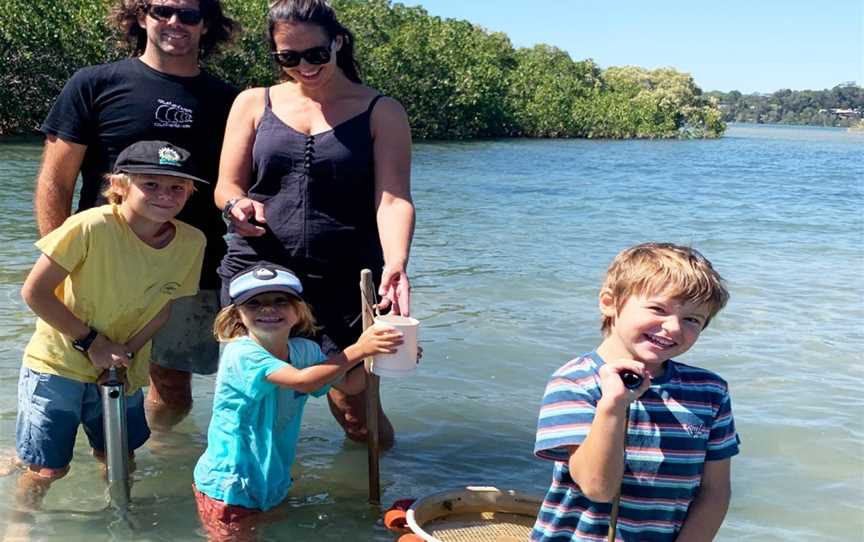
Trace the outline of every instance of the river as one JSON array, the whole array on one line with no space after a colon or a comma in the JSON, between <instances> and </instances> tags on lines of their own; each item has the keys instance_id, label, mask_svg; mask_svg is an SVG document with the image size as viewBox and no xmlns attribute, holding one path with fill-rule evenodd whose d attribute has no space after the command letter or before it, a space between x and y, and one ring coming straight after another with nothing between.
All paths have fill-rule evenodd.
<instances>
[{"instance_id":1,"label":"river","mask_svg":"<svg viewBox=\"0 0 864 542\"><path fill-rule=\"evenodd\" d=\"M731 301L681 361L712 369L729 381L742 452L733 459L733 499L719 541L864 541L864 358L864 217L864 134L817 128L732 125L722 139L702 141L505 140L416 144L412 179L418 222L412 253L413 313L422 323L423 362L414 378L382 380L382 401L398 432L398 443L380 461L383 503L470 484L493 485L542 493L551 478L551 465L532 456L536 418L546 379L563 362L598 345L600 338L596 296L605 268L619 249L653 239L693 245L709 257L730 283ZM43 512L29 519L31 540L203 540L191 493L192 468L205 443L214 378L195 377L193 413L170 434L156 434L138 454L133 495L137 532L105 510L104 483L80 433L71 474L50 489ZM379 511L366 504L366 448L345 441L322 399L309 402L302 429L289 518L266 529L266 540L331 541L393 541L378 519ZM0 183L7 188L0 204L0 392L0 456L14 453L16 385L22 350L33 329L33 318L19 296L20 285L36 256L31 190L41 148L38 139L0 139ZM5 518L13 504L14 476L0 477L0 518Z\"/></svg>"}]
</instances>

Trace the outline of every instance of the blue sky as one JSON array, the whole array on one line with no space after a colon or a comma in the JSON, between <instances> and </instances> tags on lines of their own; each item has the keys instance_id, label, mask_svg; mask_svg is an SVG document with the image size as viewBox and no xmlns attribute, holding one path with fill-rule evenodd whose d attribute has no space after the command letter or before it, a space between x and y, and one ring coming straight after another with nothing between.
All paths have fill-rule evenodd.
<instances>
[{"instance_id":1,"label":"blue sky","mask_svg":"<svg viewBox=\"0 0 864 542\"><path fill-rule=\"evenodd\" d=\"M669 0L403 0L404 5L419 5L435 16L468 20L489 30L505 32L516 47L545 43L567 50L574 59L593 58L600 66L633 65L649 68L670 66L691 74L703 90L739 90L743 92L771 92L783 88L796 90L829 88L850 80L864 86L864 0L729 0L717 2Z\"/></svg>"}]
</instances>

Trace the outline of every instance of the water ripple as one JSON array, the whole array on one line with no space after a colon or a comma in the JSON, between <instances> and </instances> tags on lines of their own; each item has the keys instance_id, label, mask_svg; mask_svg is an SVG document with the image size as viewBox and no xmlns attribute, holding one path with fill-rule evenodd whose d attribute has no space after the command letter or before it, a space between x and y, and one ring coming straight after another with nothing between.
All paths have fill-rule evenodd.
<instances>
[{"instance_id":1,"label":"water ripple","mask_svg":"<svg viewBox=\"0 0 864 542\"><path fill-rule=\"evenodd\" d=\"M415 378L382 381L382 402L398 431L397 445L381 458L381 479L384 503L468 484L488 484L540 491L549 483L550 465L531 456L536 416L547 377L566 360L595 346L599 340L597 290L609 260L623 247L652 239L695 245L709 256L730 284L733 299L683 361L714 369L729 381L742 448L733 465L734 499L720 540L836 541L858 539L864 531L863 389L864 303L863 138L837 130L733 126L724 138L713 141L581 141L525 140L417 144L412 177L419 221L412 253L413 312L420 320L425 355ZM365 501L366 450L343 439L323 400L310 401L299 444L290 520L268 528L263 540L310 539L310 528L319 540L393 540ZM0 181L8 189L0 204L0 300L0 387L0 441L11 447L14 440L15 385L22 352L34 320L19 298L20 285L36 256L31 190L41 148L31 140L0 141ZM195 377L195 409L174 434L153 439L139 454L134 498L147 527L142 536L147 540L203 539L190 495L191 470L202 447L212 399L213 377ZM104 505L98 471L81 438L76 446L75 467L49 494L49 509L95 511ZM107 517L60 513L47 516L34 527L33 537L105 538ZM12 490L10 478L0 478L0 515L8 511ZM111 533L117 540L132 539L116 528Z\"/></svg>"}]
</instances>

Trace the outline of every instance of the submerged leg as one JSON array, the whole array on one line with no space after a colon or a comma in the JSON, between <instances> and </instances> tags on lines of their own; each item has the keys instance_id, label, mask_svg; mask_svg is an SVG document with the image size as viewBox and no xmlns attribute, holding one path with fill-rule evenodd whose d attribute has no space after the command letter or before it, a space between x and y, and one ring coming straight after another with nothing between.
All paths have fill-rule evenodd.
<instances>
[{"instance_id":1,"label":"submerged leg","mask_svg":"<svg viewBox=\"0 0 864 542\"><path fill-rule=\"evenodd\" d=\"M336 420L340 424L348 438L356 442L366 442L368 435L368 429L366 421L366 390L354 395L349 395L332 387L328 394L328 400L331 412ZM379 417L378 421L380 446L384 449L391 448L395 440L393 426L381 408L379 398Z\"/></svg>"},{"instance_id":2,"label":"submerged leg","mask_svg":"<svg viewBox=\"0 0 864 542\"><path fill-rule=\"evenodd\" d=\"M192 408L191 373L174 369L165 368L151 362L150 367L150 384L145 402L145 408L149 425L153 429L166 431L171 429L186 417Z\"/></svg>"},{"instance_id":3,"label":"submerged leg","mask_svg":"<svg viewBox=\"0 0 864 542\"><path fill-rule=\"evenodd\" d=\"M22 472L17 481L15 494L17 504L24 509L33 510L39 509L50 486L53 482L65 476L69 470L69 466L59 469L52 469L43 467L36 465L31 465Z\"/></svg>"},{"instance_id":4,"label":"submerged leg","mask_svg":"<svg viewBox=\"0 0 864 542\"><path fill-rule=\"evenodd\" d=\"M228 504L218 499L214 499L199 491L193 483L196 506L201 523L207 535L208 542L257 542L261 537L260 522L265 519L265 514L258 510Z\"/></svg>"},{"instance_id":5,"label":"submerged leg","mask_svg":"<svg viewBox=\"0 0 864 542\"><path fill-rule=\"evenodd\" d=\"M91 453L96 460L101 463L103 480L107 482L108 470L106 456L106 452L102 450L91 449ZM130 451L128 461L128 468L129 484L131 489L133 481L132 474L136 471L137 467L135 460L135 453Z\"/></svg>"},{"instance_id":6,"label":"submerged leg","mask_svg":"<svg viewBox=\"0 0 864 542\"><path fill-rule=\"evenodd\" d=\"M52 469L34 465L28 466L24 465L16 484L15 492L17 508L11 510L5 522L5 531L1 542L30 542L30 530L34 523L32 511L39 510L50 486L54 481L63 477L69 472L69 466L59 469Z\"/></svg>"},{"instance_id":7,"label":"submerged leg","mask_svg":"<svg viewBox=\"0 0 864 542\"><path fill-rule=\"evenodd\" d=\"M213 335L213 322L220 308L218 289L201 289L197 295L184 297L172 301L170 318L153 338L150 371L150 384L146 399L147 418L151 428L160 431L169 431L186 417L191 409L193 401L191 387L192 374L210 375L217 372L219 356L219 345Z\"/></svg>"}]
</instances>

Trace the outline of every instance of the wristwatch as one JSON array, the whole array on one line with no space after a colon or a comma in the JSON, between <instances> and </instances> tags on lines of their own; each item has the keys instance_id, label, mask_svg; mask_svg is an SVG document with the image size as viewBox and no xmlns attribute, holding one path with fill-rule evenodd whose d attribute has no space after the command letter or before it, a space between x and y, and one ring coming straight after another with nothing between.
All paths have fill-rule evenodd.
<instances>
[{"instance_id":1,"label":"wristwatch","mask_svg":"<svg viewBox=\"0 0 864 542\"><path fill-rule=\"evenodd\" d=\"M242 199L245 197L236 197L228 200L222 210L223 218L230 221L231 217L230 213L234 206Z\"/></svg>"},{"instance_id":2,"label":"wristwatch","mask_svg":"<svg viewBox=\"0 0 864 542\"><path fill-rule=\"evenodd\" d=\"M83 353L87 353L93 343L99 334L100 333L91 327L89 332L84 338L78 339L73 340L72 345L75 349Z\"/></svg>"}]
</instances>

